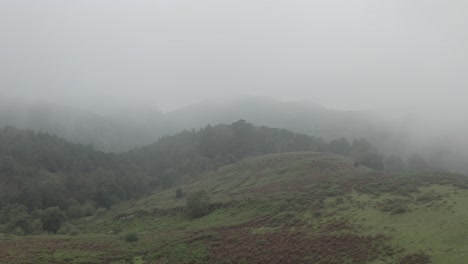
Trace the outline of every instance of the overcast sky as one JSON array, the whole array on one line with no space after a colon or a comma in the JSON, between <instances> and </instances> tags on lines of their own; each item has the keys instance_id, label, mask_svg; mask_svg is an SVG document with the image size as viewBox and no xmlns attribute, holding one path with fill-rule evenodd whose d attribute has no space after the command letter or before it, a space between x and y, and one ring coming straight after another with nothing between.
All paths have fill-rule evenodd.
<instances>
[{"instance_id":1,"label":"overcast sky","mask_svg":"<svg viewBox=\"0 0 468 264\"><path fill-rule=\"evenodd\" d=\"M207 99L240 95L270 96L285 100L310 100L332 108L351 109L415 105L445 107L450 103L462 106L468 97L468 1L464 0L239 0L74 0L0 0L0 95L27 95L31 97L80 105L107 104L111 102L143 105L155 104L164 109L171 109Z\"/></svg>"}]
</instances>

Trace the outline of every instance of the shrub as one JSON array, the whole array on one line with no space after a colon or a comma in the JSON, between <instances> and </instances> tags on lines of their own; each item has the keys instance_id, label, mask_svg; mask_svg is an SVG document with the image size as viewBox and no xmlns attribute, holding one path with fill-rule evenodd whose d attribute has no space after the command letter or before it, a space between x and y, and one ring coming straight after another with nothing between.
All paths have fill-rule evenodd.
<instances>
[{"instance_id":1,"label":"shrub","mask_svg":"<svg viewBox=\"0 0 468 264\"><path fill-rule=\"evenodd\" d=\"M67 213L68 218L80 218L82 214L82 209L80 205L72 205L74 206L70 206L66 211L66 215Z\"/></svg>"},{"instance_id":2,"label":"shrub","mask_svg":"<svg viewBox=\"0 0 468 264\"><path fill-rule=\"evenodd\" d=\"M95 211L95 215L98 216L103 216L107 211L107 209L103 208L99 208Z\"/></svg>"},{"instance_id":3,"label":"shrub","mask_svg":"<svg viewBox=\"0 0 468 264\"><path fill-rule=\"evenodd\" d=\"M57 233L61 226L66 220L66 214L57 207L50 207L46 209L42 212L41 222L42 221L44 225L44 230L50 232Z\"/></svg>"},{"instance_id":4,"label":"shrub","mask_svg":"<svg viewBox=\"0 0 468 264\"><path fill-rule=\"evenodd\" d=\"M403 205L399 206L395 208L391 211L391 214L402 214L408 211L408 208L405 206L401 206Z\"/></svg>"},{"instance_id":5,"label":"shrub","mask_svg":"<svg viewBox=\"0 0 468 264\"><path fill-rule=\"evenodd\" d=\"M31 223L29 233L35 235L41 234L43 231L43 229L44 225L40 219L34 219Z\"/></svg>"},{"instance_id":6,"label":"shrub","mask_svg":"<svg viewBox=\"0 0 468 264\"><path fill-rule=\"evenodd\" d=\"M385 212L389 212L392 214L401 214L405 213L409 211L409 209L407 205L410 201L406 199L385 199L385 200L379 203L378 203L377 207L380 211Z\"/></svg>"},{"instance_id":7,"label":"shrub","mask_svg":"<svg viewBox=\"0 0 468 264\"><path fill-rule=\"evenodd\" d=\"M74 236L79 234L79 230L73 225L71 224L65 224L59 229L57 233L62 235L66 235L66 234Z\"/></svg>"},{"instance_id":8,"label":"shrub","mask_svg":"<svg viewBox=\"0 0 468 264\"><path fill-rule=\"evenodd\" d=\"M126 233L124 237L123 237L126 242L133 243L139 240L139 238L136 232L129 232L127 233Z\"/></svg>"},{"instance_id":9,"label":"shrub","mask_svg":"<svg viewBox=\"0 0 468 264\"><path fill-rule=\"evenodd\" d=\"M91 203L85 203L82 207L81 211L81 215L84 216L90 216L94 215L96 209L95 208L93 204Z\"/></svg>"},{"instance_id":10,"label":"shrub","mask_svg":"<svg viewBox=\"0 0 468 264\"><path fill-rule=\"evenodd\" d=\"M188 213L191 218L196 218L201 217L208 214L210 209L209 202L210 202L210 198L207 193L206 191L202 190L190 194L187 198L187 200L186 204Z\"/></svg>"},{"instance_id":11,"label":"shrub","mask_svg":"<svg viewBox=\"0 0 468 264\"><path fill-rule=\"evenodd\" d=\"M418 253L416 253L408 254L399 259L399 263L402 264L424 264L431 263L431 259L430 256L422 252Z\"/></svg>"},{"instance_id":12,"label":"shrub","mask_svg":"<svg viewBox=\"0 0 468 264\"><path fill-rule=\"evenodd\" d=\"M25 235L25 234L24 230L20 227L16 227L13 231L12 233L17 236L21 236Z\"/></svg>"},{"instance_id":13,"label":"shrub","mask_svg":"<svg viewBox=\"0 0 468 264\"><path fill-rule=\"evenodd\" d=\"M72 236L75 236L79 234L80 233L78 229L75 227L71 227L69 230L68 234Z\"/></svg>"}]
</instances>

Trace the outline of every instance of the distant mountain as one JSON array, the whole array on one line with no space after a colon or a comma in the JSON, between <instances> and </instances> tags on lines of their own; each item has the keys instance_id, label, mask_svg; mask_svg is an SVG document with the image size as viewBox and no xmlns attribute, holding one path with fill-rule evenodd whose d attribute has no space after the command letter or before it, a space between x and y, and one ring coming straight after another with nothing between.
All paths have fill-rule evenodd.
<instances>
[{"instance_id":1,"label":"distant mountain","mask_svg":"<svg viewBox=\"0 0 468 264\"><path fill-rule=\"evenodd\" d=\"M344 137L355 138L360 137L363 133L369 129L366 113L355 111L346 111L332 110L311 102L284 102L274 99L258 97L245 97L222 103L207 102L194 105L164 114L168 120L176 120L188 127L196 127L200 125L227 122L232 122L241 119L246 120L257 125L289 129L294 131L322 137L329 140Z\"/></svg>"},{"instance_id":2,"label":"distant mountain","mask_svg":"<svg viewBox=\"0 0 468 264\"><path fill-rule=\"evenodd\" d=\"M359 137L362 120L357 121L360 117L359 113L330 110L316 104L304 102L281 102L273 99L252 97L246 97L222 103L210 102L201 103L166 113L145 109L131 108L110 112L105 115L66 106L27 102L17 99L0 101L0 126L11 126L59 135L73 142L91 144L98 149L113 152L120 152L155 142L160 136L175 133L184 129L197 129L208 124L231 123L243 119L255 124L281 128L323 137L327 139L332 139L344 136L349 137Z\"/></svg>"},{"instance_id":3,"label":"distant mountain","mask_svg":"<svg viewBox=\"0 0 468 264\"><path fill-rule=\"evenodd\" d=\"M74 142L94 145L96 149L112 152L124 152L134 148L156 142L161 136L173 134L183 130L200 129L208 124L231 123L242 119L254 124L286 129L329 140L337 139L343 137L348 139L365 138L385 156L406 160L418 153L426 160L430 167L446 169L466 173L468 169L465 161L468 157L468 145L464 139L464 132L468 132L463 126L457 125L466 121L456 117L461 115L456 113L449 115L442 112L431 114L420 111L388 109L384 110L350 111L332 110L311 102L284 102L270 98L256 97L243 97L221 102L212 101L204 102L165 113L157 110L137 107L108 111L104 114L97 114L93 112L65 106L26 102L18 99L0 99L0 127L9 125L58 135Z\"/></svg>"},{"instance_id":4,"label":"distant mountain","mask_svg":"<svg viewBox=\"0 0 468 264\"><path fill-rule=\"evenodd\" d=\"M161 129L169 127L163 123L163 117L160 112L154 111L121 110L108 115L97 114L91 111L61 105L27 101L15 98L0 98L0 127L11 126L23 129L30 129L34 131L54 134L73 142L93 145L97 149L112 152L120 152L128 150L135 147L151 143L157 140L160 135L169 132Z\"/></svg>"}]
</instances>

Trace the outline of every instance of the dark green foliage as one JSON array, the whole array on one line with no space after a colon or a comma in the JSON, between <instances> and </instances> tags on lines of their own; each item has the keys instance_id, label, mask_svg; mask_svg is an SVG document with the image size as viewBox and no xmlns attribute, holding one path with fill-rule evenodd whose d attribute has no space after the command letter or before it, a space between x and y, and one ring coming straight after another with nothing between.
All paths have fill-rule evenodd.
<instances>
[{"instance_id":1,"label":"dark green foliage","mask_svg":"<svg viewBox=\"0 0 468 264\"><path fill-rule=\"evenodd\" d=\"M407 212L408 210L409 209L405 206L399 206L395 208L393 208L395 209L391 211L391 214L402 214Z\"/></svg>"},{"instance_id":2,"label":"dark green foliage","mask_svg":"<svg viewBox=\"0 0 468 264\"><path fill-rule=\"evenodd\" d=\"M90 216L94 215L94 214L96 210L95 205L94 207L93 203L88 201L82 206L81 211L81 215L87 217L85 216Z\"/></svg>"},{"instance_id":3,"label":"dark green foliage","mask_svg":"<svg viewBox=\"0 0 468 264\"><path fill-rule=\"evenodd\" d=\"M335 140L332 140L328 145L328 147L329 151L335 153L343 155L347 155L351 154L351 146L347 139L343 138Z\"/></svg>"},{"instance_id":4,"label":"dark green foliage","mask_svg":"<svg viewBox=\"0 0 468 264\"><path fill-rule=\"evenodd\" d=\"M179 199L183 197L184 195L183 190L179 187L176 191L176 198Z\"/></svg>"},{"instance_id":5,"label":"dark green foliage","mask_svg":"<svg viewBox=\"0 0 468 264\"><path fill-rule=\"evenodd\" d=\"M55 233L59 230L61 226L66 220L66 214L57 207L49 207L51 208L47 208L42 212L41 217L41 219L44 224L44 230L50 232Z\"/></svg>"},{"instance_id":6,"label":"dark green foliage","mask_svg":"<svg viewBox=\"0 0 468 264\"><path fill-rule=\"evenodd\" d=\"M357 153L361 155L371 151L376 154L375 149L364 139L355 140L352 145L344 138L327 143L323 139L296 133L287 130L264 127L257 127L243 120L240 120L229 125L219 125L213 126L209 125L197 131L184 131L172 136L164 136L157 142L151 145L136 149L125 154L134 163L147 170L148 174L153 175L152 185L164 189L169 188L178 183L180 178L187 175L192 175L207 170L215 169L242 159L246 157L266 154L301 151L316 151L329 152L346 155Z\"/></svg>"},{"instance_id":7,"label":"dark green foliage","mask_svg":"<svg viewBox=\"0 0 468 264\"><path fill-rule=\"evenodd\" d=\"M401 214L407 212L409 209L407 205L410 201L409 200L401 199L385 199L385 200L379 203L377 208L383 212L387 212L393 214Z\"/></svg>"},{"instance_id":8,"label":"dark green foliage","mask_svg":"<svg viewBox=\"0 0 468 264\"><path fill-rule=\"evenodd\" d=\"M40 234L43 230L43 224L40 218L41 211L37 210L29 212L29 211L24 205L19 204L15 205L11 205L0 208L0 222L5 227L0 232L13 233L19 235L36 234Z\"/></svg>"},{"instance_id":9,"label":"dark green foliage","mask_svg":"<svg viewBox=\"0 0 468 264\"><path fill-rule=\"evenodd\" d=\"M105 153L93 150L91 147L67 142L54 136L7 127L0 130L0 209L5 209L12 205L24 206L26 213L32 218L28 221L24 220L22 224L12 224L16 228L20 228L26 233L31 233L33 228L29 228L26 223L41 217L34 214L34 209L43 209L51 207L57 207L71 218L93 215L95 206L108 208L120 201L140 196L148 191L150 179L143 171L118 155ZM11 225L11 219L0 219L0 225ZM44 223L44 230L55 232L56 228ZM84 201L89 201L86 205Z\"/></svg>"},{"instance_id":10,"label":"dark green foliage","mask_svg":"<svg viewBox=\"0 0 468 264\"><path fill-rule=\"evenodd\" d=\"M66 215L67 213L68 218L80 218L82 215L81 209L82 209L80 205L72 205L74 206L70 206L66 211Z\"/></svg>"},{"instance_id":11,"label":"dark green foliage","mask_svg":"<svg viewBox=\"0 0 468 264\"><path fill-rule=\"evenodd\" d=\"M416 253L408 254L399 259L399 264L428 264L432 263L430 256L423 252L420 252Z\"/></svg>"},{"instance_id":12,"label":"dark green foliage","mask_svg":"<svg viewBox=\"0 0 468 264\"><path fill-rule=\"evenodd\" d=\"M209 197L207 192L203 190L188 194L186 205L188 214L192 218L196 218L201 217L208 214L210 210L210 197Z\"/></svg>"},{"instance_id":13,"label":"dark green foliage","mask_svg":"<svg viewBox=\"0 0 468 264\"><path fill-rule=\"evenodd\" d=\"M416 202L423 203L427 203L431 202L438 201L442 200L442 195L436 193L432 191L432 192L425 193L421 194L416 197Z\"/></svg>"},{"instance_id":14,"label":"dark green foliage","mask_svg":"<svg viewBox=\"0 0 468 264\"><path fill-rule=\"evenodd\" d=\"M138 241L139 239L139 238L136 232L129 232L125 234L124 237L123 237L126 242L133 243Z\"/></svg>"}]
</instances>

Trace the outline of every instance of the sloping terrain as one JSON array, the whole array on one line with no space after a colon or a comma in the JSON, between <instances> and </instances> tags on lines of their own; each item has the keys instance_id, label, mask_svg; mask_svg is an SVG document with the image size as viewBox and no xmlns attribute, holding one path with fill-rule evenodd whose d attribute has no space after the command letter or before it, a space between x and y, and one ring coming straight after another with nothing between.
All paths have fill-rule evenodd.
<instances>
[{"instance_id":1,"label":"sloping terrain","mask_svg":"<svg viewBox=\"0 0 468 264\"><path fill-rule=\"evenodd\" d=\"M76 221L76 226L84 233L101 233L117 239L129 232L136 232L141 239L133 243L129 254L147 263L432 263L465 263L468 240L468 209L468 180L465 176L440 172L419 172L395 174L374 171L361 166L355 167L350 159L332 154L308 152L269 155L252 158L205 173L191 183L181 186L186 197L176 199L176 188L156 193L139 200L118 205L103 214ZM190 208L186 208L186 199L202 190L210 202L206 215L199 217L190 217Z\"/></svg>"}]
</instances>

